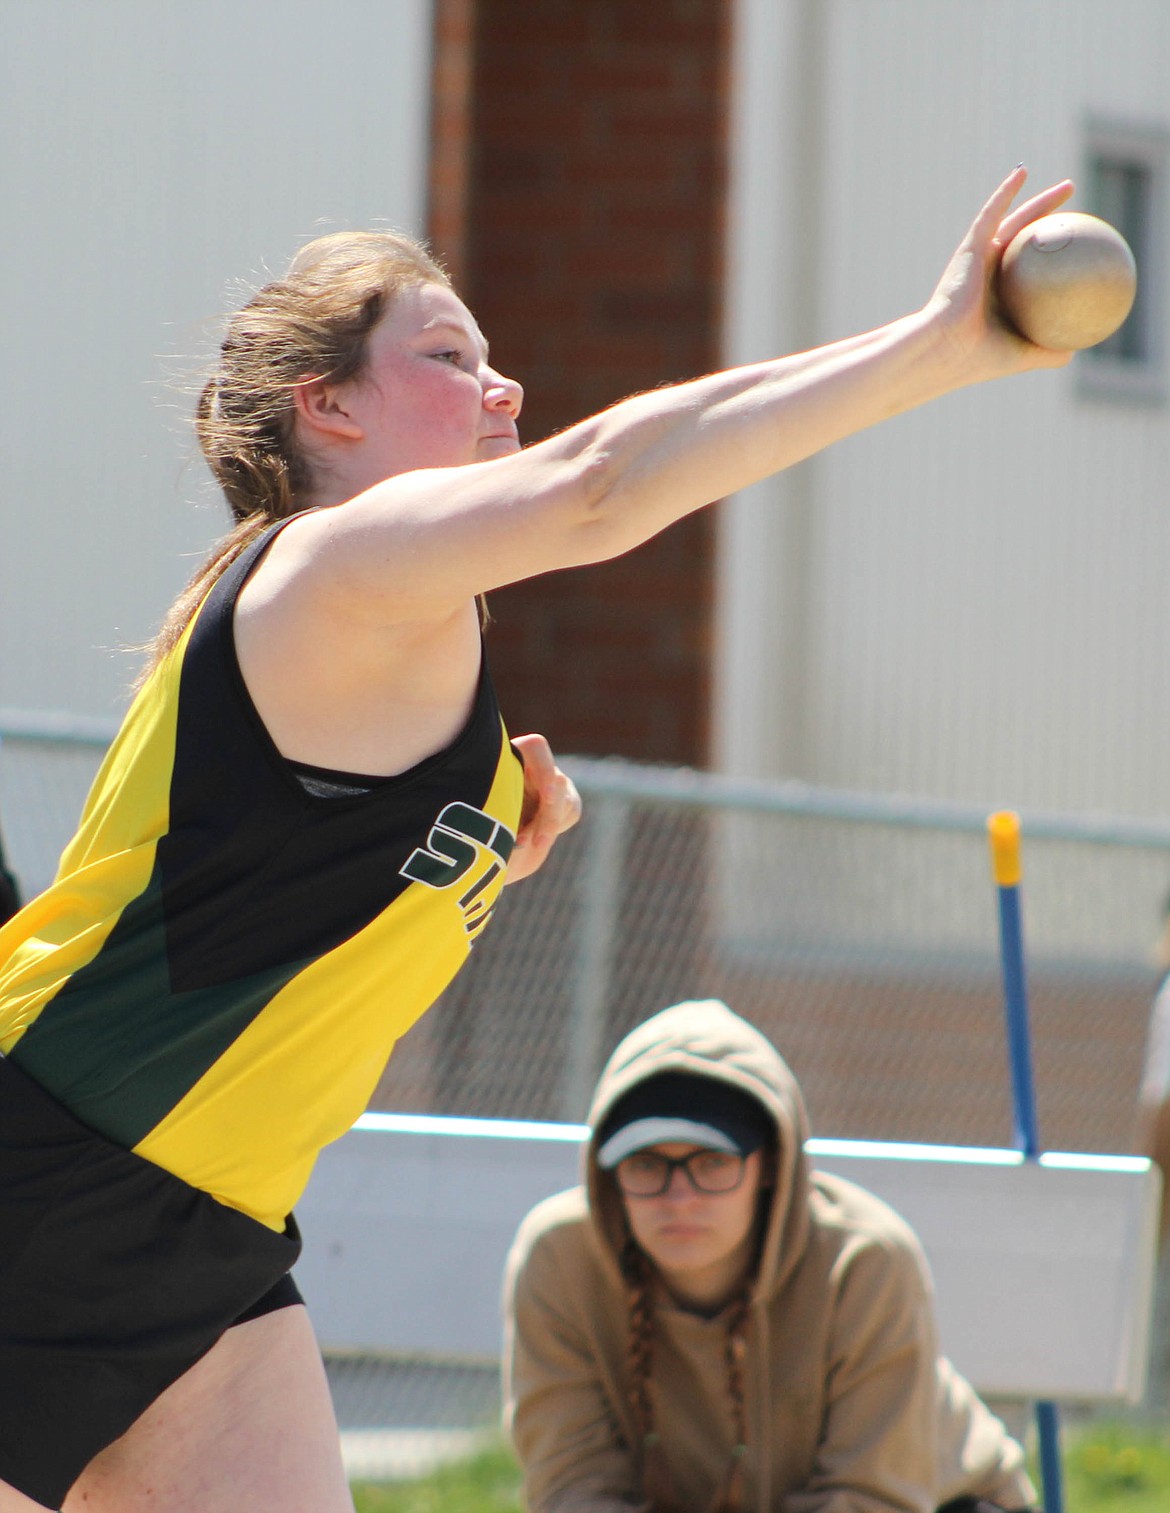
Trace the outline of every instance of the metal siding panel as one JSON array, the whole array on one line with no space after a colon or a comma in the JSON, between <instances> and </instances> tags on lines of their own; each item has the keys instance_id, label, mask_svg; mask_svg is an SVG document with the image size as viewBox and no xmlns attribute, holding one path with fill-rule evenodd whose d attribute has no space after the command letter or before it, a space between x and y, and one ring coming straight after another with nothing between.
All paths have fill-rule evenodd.
<instances>
[{"instance_id":1,"label":"metal siding panel","mask_svg":"<svg viewBox=\"0 0 1170 1513\"><path fill-rule=\"evenodd\" d=\"M725 726L739 737L724 758L734 770L789 773L834 785L1053 807L1160 813L1170 748L1170 670L1148 652L1168 637L1164 572L1170 529L1162 499L1170 446L1164 406L1127 407L1083 400L1071 373L1020 378L956 397L850 440L804 467L810 522L803 543L740 500L730 509L722 587ZM936 0L830 0L821 98L823 154L809 233L821 248L816 341L871 327L922 304L981 196L1021 158L1038 186L1079 169L1088 116L1170 123L1163 82L1170 71L1170 11L1152 0L1117 10L1086 0L939 6ZM745 690L743 668L784 665L750 656L747 648L789 636L804 646L802 768L783 765L789 692L772 673ZM805 622L787 626L773 619L779 555L795 548L805 556L788 574L806 580ZM788 484L770 485L772 508L784 511ZM758 180L738 204L742 217L765 186ZM767 262L757 245L749 275ZM744 15L764 1L741 0ZM737 705L754 698L749 720Z\"/></svg>"},{"instance_id":2,"label":"metal siding panel","mask_svg":"<svg viewBox=\"0 0 1170 1513\"><path fill-rule=\"evenodd\" d=\"M98 713L121 707L136 659L111 653L149 638L166 605L227 519L196 455L187 420L193 399L190 370L213 342L212 324L238 293L231 280L259 281L318 230L381 222L419 232L425 215L430 6L427 0L335 0L326 25L309 0L287 0L277 9L261 0L105 0L102 6L38 0L5 6L0 54L0 164L15 232L4 241L0 321L12 385L0 424L6 478L0 498L6 548L0 556L0 704Z\"/></svg>"}]
</instances>

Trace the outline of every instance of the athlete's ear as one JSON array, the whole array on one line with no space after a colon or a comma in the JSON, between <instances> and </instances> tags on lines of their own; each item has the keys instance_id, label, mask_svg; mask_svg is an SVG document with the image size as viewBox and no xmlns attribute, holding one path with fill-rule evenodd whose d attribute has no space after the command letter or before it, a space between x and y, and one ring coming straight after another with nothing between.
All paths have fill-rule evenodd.
<instances>
[{"instance_id":1,"label":"athlete's ear","mask_svg":"<svg viewBox=\"0 0 1170 1513\"><path fill-rule=\"evenodd\" d=\"M296 419L310 433L322 438L330 437L346 440L362 440L365 432L347 406L348 385L330 383L326 378L308 375L293 385L292 396Z\"/></svg>"}]
</instances>

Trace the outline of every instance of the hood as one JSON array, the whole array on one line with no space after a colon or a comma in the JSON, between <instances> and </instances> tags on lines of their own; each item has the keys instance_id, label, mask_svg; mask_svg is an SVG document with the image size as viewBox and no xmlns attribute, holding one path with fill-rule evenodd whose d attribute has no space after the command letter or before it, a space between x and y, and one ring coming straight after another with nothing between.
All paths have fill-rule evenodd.
<instances>
[{"instance_id":1,"label":"hood","mask_svg":"<svg viewBox=\"0 0 1170 1513\"><path fill-rule=\"evenodd\" d=\"M615 1273L626 1238L626 1223L613 1174L601 1171L596 1158L596 1134L615 1102L639 1083L664 1071L679 1071L729 1082L759 1100L777 1128L773 1149L776 1180L772 1189L754 1291L757 1300L773 1296L800 1258L807 1241L809 1221L809 1171L804 1146L809 1130L804 1102L793 1073L768 1038L718 1000L686 1001L664 1010L634 1029L616 1048L599 1079L588 1118L591 1133L585 1154L585 1183L594 1232Z\"/></svg>"}]
</instances>

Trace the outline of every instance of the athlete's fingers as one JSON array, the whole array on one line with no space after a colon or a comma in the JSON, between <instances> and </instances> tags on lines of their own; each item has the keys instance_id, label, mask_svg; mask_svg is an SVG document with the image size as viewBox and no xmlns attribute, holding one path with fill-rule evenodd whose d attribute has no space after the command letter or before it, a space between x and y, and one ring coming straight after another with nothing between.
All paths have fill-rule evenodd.
<instances>
[{"instance_id":1,"label":"athlete's fingers","mask_svg":"<svg viewBox=\"0 0 1170 1513\"><path fill-rule=\"evenodd\" d=\"M578 822L582 808L580 796L573 781L557 766L547 740L539 733L514 738L513 745L521 756L524 768L524 795L516 847L538 852L547 852L556 838Z\"/></svg>"},{"instance_id":2,"label":"athlete's fingers","mask_svg":"<svg viewBox=\"0 0 1170 1513\"><path fill-rule=\"evenodd\" d=\"M1036 194L1005 216L997 229L996 240L1005 248L1024 227L1042 216L1053 213L1071 197L1075 188L1071 180L1065 179Z\"/></svg>"}]
</instances>

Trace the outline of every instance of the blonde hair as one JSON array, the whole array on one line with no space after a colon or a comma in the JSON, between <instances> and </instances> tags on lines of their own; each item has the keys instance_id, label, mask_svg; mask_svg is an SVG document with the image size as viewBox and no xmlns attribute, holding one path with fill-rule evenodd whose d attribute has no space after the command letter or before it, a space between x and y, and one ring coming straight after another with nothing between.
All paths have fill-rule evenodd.
<instances>
[{"instance_id":1,"label":"blonde hair","mask_svg":"<svg viewBox=\"0 0 1170 1513\"><path fill-rule=\"evenodd\" d=\"M421 244L399 233L377 231L331 233L309 243L296 254L285 276L261 288L228 322L217 363L198 397L194 425L202 452L229 505L235 523L172 606L155 641L147 672L172 649L213 583L253 540L272 524L307 507L313 481L309 464L295 442L293 392L308 377L324 377L338 383L360 377L367 361L369 336L395 299L405 289L424 282L452 287L446 273Z\"/></svg>"}]
</instances>

